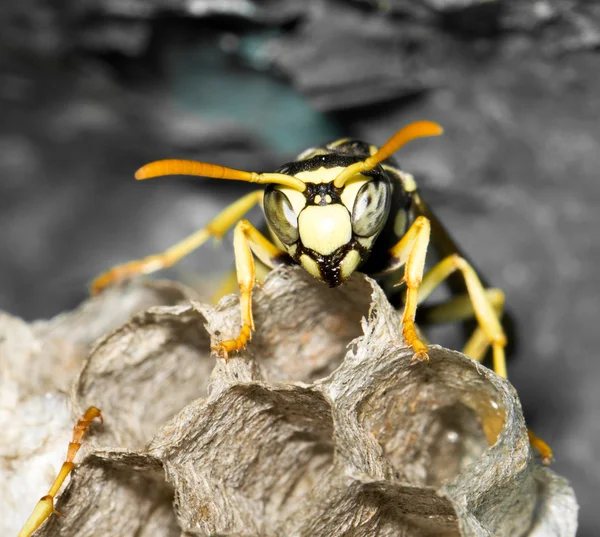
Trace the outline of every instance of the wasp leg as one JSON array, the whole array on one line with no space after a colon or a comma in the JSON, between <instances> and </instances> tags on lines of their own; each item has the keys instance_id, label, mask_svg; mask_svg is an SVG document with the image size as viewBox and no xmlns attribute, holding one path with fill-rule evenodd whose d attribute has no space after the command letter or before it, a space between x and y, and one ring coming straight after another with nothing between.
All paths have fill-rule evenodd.
<instances>
[{"instance_id":1,"label":"wasp leg","mask_svg":"<svg viewBox=\"0 0 600 537\"><path fill-rule=\"evenodd\" d=\"M482 328L478 326L465 344L462 353L478 361L482 361L490 345L490 342ZM505 295L500 289L487 289L486 293L491 304L498 318L501 319L504 309ZM475 316L472 307L469 299L469 305L472 311L471 317ZM465 320L470 317L464 317ZM468 299L468 296L464 298Z\"/></svg>"},{"instance_id":2,"label":"wasp leg","mask_svg":"<svg viewBox=\"0 0 600 537\"><path fill-rule=\"evenodd\" d=\"M430 233L430 222L426 217L418 216L404 236L390 251L393 260L391 264L395 267L399 267L405 264L405 273L402 281L406 283L406 293L404 309L402 320L403 328L403 335L407 344L413 348L414 353L411 361L428 361L427 346L419 336L415 323L415 318L418 299L418 290L423 277L427 247L429 243Z\"/></svg>"},{"instance_id":3,"label":"wasp leg","mask_svg":"<svg viewBox=\"0 0 600 537\"><path fill-rule=\"evenodd\" d=\"M424 308L427 310L420 312L427 324L439 324L469 320L474 317L474 309L469 294L454 296L450 299L434 305ZM488 299L499 317L504 309L505 296L503 290L496 288L488 288L484 290ZM427 298L420 289L418 299L419 305Z\"/></svg>"},{"instance_id":4,"label":"wasp leg","mask_svg":"<svg viewBox=\"0 0 600 537\"><path fill-rule=\"evenodd\" d=\"M474 308L469 295L460 295L442 303L426 308L426 311L421 310L421 314L424 314L424 319L427 324L439 324L462 321L472 319L475 315ZM478 361L482 360L490 343L481 327L477 327L471 336L463 349L463 353L472 358ZM485 289L486 296L499 319L503 313L505 298L504 293L499 289L495 288ZM420 290L417 303L421 304L425 298Z\"/></svg>"},{"instance_id":5,"label":"wasp leg","mask_svg":"<svg viewBox=\"0 0 600 537\"><path fill-rule=\"evenodd\" d=\"M58 491L66 478L75 466L74 459L81 446L81 441L94 419L98 418L102 422L102 418L101 411L95 407L89 407L81 419L79 419L73 430L72 440L69 444L66 458L59 473L47 494L40 499L30 516L19 533L17 537L30 537L39 527L52 513L59 514L54 508L54 499Z\"/></svg>"},{"instance_id":6,"label":"wasp leg","mask_svg":"<svg viewBox=\"0 0 600 537\"><path fill-rule=\"evenodd\" d=\"M506 344L506 337L499 321L499 317L490 301L482 284L474 270L467 261L456 253L445 258L432 268L424 277L419 290L419 298L423 300L428 297L435 288L453 273L458 270L462 273L473 308L474 315L488 342L493 346L493 361L494 371L503 378L507 378L504 348Z\"/></svg>"},{"instance_id":7,"label":"wasp leg","mask_svg":"<svg viewBox=\"0 0 600 537\"><path fill-rule=\"evenodd\" d=\"M219 239L255 205L262 200L263 190L258 190L248 194L227 207L203 228L161 253L113 267L93 280L90 288L93 295L97 294L105 288L123 279L142 274L148 274L171 266L206 242L210 238Z\"/></svg>"},{"instance_id":8,"label":"wasp leg","mask_svg":"<svg viewBox=\"0 0 600 537\"><path fill-rule=\"evenodd\" d=\"M476 315L474 307L469 295L463 295L433 307L427 312L427 321L431 323L441 323L467 320ZM464 354L478 361L482 360L491 342L480 325L474 331L463 349ZM531 446L539 452L543 463L547 465L551 463L553 456L552 450L544 440L536 436L532 431L528 429L528 435ZM499 319L502 315L505 301L504 293L499 289L492 288L484 290L488 300ZM419 292L419 302L427 298ZM427 292L423 285L421 289Z\"/></svg>"},{"instance_id":9,"label":"wasp leg","mask_svg":"<svg viewBox=\"0 0 600 537\"><path fill-rule=\"evenodd\" d=\"M242 326L238 335L235 339L223 341L211 348L227 361L229 352L238 351L246 347L247 343L251 338L251 333L254 328L252 312L252 290L256 280L256 274L253 253L258 257L261 262L273 269L273 262L284 253L267 239L246 219L238 221L234 231L234 250L235 254L237 278L240 291L240 301Z\"/></svg>"},{"instance_id":10,"label":"wasp leg","mask_svg":"<svg viewBox=\"0 0 600 537\"><path fill-rule=\"evenodd\" d=\"M217 286L216 291L211 295L210 302L216 305L223 296L237 292L238 288L237 276L235 268L232 268ZM262 284L264 281L267 275L273 268L265 265L262 262L255 264L256 282Z\"/></svg>"},{"instance_id":11,"label":"wasp leg","mask_svg":"<svg viewBox=\"0 0 600 537\"><path fill-rule=\"evenodd\" d=\"M553 452L551 447L542 439L537 436L528 428L528 435L529 441L531 446L539 452L543 465L548 465L552 463L553 457Z\"/></svg>"},{"instance_id":12,"label":"wasp leg","mask_svg":"<svg viewBox=\"0 0 600 537\"><path fill-rule=\"evenodd\" d=\"M475 310L469 295L462 295L432 307L427 312L426 318L428 323L443 323L467 320L475 316ZM478 361L482 360L491 342L482 327L477 327L474 331L463 349L464 354ZM528 435L531 446L540 453L543 464L547 465L551 463L553 458L553 452L548 444L528 429ZM487 298L498 318L502 315L504 309L505 295L500 289L492 288L484 290ZM427 298L419 292L419 302ZM426 287L420 287L426 292ZM497 437L499 431L495 431Z\"/></svg>"}]
</instances>

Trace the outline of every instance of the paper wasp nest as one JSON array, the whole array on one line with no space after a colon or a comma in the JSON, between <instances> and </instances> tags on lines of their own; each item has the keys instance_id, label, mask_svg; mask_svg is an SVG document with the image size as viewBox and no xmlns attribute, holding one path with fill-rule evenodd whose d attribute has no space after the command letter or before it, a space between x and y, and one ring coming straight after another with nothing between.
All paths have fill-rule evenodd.
<instances>
[{"instance_id":1,"label":"paper wasp nest","mask_svg":"<svg viewBox=\"0 0 600 537\"><path fill-rule=\"evenodd\" d=\"M84 537L275 536L575 536L577 506L572 490L564 480L534 461L517 397L511 385L459 353L432 346L431 363L410 365L411 351L403 347L398 317L377 285L360 274L338 289L328 289L298 268L275 271L255 293L256 334L249 348L226 364L209 353L210 342L233 336L239 324L238 299L229 295L215 308L192 301L184 288L169 284L137 284L110 290L73 313L46 323L27 324L9 316L0 317L0 360L3 373L3 436L0 441L2 510L10 514L0 534L13 535L49 485L64 456L75 417L91 404L103 409L104 425L94 425L85 440L81 462L55 507L66 517L53 516L39 531L40 536ZM73 383L73 416L65 410L59 390ZM119 328L129 314L150 304L164 304L136 314Z\"/></svg>"}]
</instances>

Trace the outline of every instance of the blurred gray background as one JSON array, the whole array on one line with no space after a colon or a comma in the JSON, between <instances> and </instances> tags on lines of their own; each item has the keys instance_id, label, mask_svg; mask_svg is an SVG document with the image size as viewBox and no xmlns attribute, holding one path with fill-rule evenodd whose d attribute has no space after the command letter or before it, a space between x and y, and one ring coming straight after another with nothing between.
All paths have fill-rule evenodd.
<instances>
[{"instance_id":1,"label":"blurred gray background","mask_svg":"<svg viewBox=\"0 0 600 537\"><path fill-rule=\"evenodd\" d=\"M390 0L386 2L315 0L226 1L182 0L4 0L0 16L0 308L28 319L52 316L83 301L91 278L114 264L161 251L198 227L246 190L245 185L199 179L167 178L137 184L133 179L134 169L151 160L170 157L193 158L253 171L273 170L307 147L349 134L379 145L404 124L421 118L438 122L446 128L444 137L412 143L398 154L403 169L415 173L425 197L489 281L505 290L518 335L508 375L520 394L529 425L555 449L555 470L571 480L581 506L579 536L598 536L600 487L600 362L597 358L599 288L596 264L600 258L600 3L590 0ZM232 265L231 238L216 248L209 244L168 274L192 285Z\"/></svg>"}]
</instances>

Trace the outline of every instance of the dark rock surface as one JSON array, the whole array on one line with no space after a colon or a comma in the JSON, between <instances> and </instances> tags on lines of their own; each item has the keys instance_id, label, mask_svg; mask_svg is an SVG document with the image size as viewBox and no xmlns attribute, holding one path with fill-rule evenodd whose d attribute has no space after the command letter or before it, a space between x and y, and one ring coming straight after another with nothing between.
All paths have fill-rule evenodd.
<instances>
[{"instance_id":1,"label":"dark rock surface","mask_svg":"<svg viewBox=\"0 0 600 537\"><path fill-rule=\"evenodd\" d=\"M600 157L600 9L595 1L431 0L424 2L259 1L213 2L191 1L65 2L58 5L31 0L8 3L0 13L0 308L29 319L51 316L80 302L90 279L113 264L159 251L198 227L245 189L241 186L201 180L165 179L138 185L132 178L133 171L146 161L171 156L197 158L249 170L271 170L309 145L347 134L380 144L405 122L428 118L445 126L446 136L410 145L398 155L403 168L415 174L425 195L489 281L504 289L519 332L518 345L508 373L522 400L529 425L555 448L557 472L571 480L581 506L579 535L592 537L600 521L595 504L600 482L597 465L600 448L600 429L594 415L600 404L595 336L599 304L595 263L600 257L599 181ZM192 284L232 263L231 240L216 249L208 245L172 273Z\"/></svg>"}]
</instances>

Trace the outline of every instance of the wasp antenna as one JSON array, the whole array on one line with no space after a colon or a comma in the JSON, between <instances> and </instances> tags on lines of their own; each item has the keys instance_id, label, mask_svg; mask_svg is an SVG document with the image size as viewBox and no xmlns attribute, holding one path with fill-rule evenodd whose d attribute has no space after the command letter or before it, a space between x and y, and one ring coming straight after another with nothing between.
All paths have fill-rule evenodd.
<instances>
[{"instance_id":1,"label":"wasp antenna","mask_svg":"<svg viewBox=\"0 0 600 537\"><path fill-rule=\"evenodd\" d=\"M381 162L389 157L407 143L417 138L442 135L443 131L442 127L436 123L429 121L419 121L406 126L393 135L374 155L366 159L367 169L371 169Z\"/></svg>"},{"instance_id":2,"label":"wasp antenna","mask_svg":"<svg viewBox=\"0 0 600 537\"><path fill-rule=\"evenodd\" d=\"M170 175L188 175L217 178L252 181L252 173L228 168L218 165L188 160L172 159L154 161L136 170L135 177L138 181L156 177Z\"/></svg>"},{"instance_id":3,"label":"wasp antenna","mask_svg":"<svg viewBox=\"0 0 600 537\"><path fill-rule=\"evenodd\" d=\"M263 184L273 183L285 185L302 192L306 189L305 183L299 179L290 175L275 173L265 173L261 174L254 172L250 172L233 169L214 164L188 160L171 159L152 162L138 169L135 174L136 180L143 180L156 177L170 175L188 175L249 182Z\"/></svg>"},{"instance_id":4,"label":"wasp antenna","mask_svg":"<svg viewBox=\"0 0 600 537\"><path fill-rule=\"evenodd\" d=\"M420 121L408 125L398 131L373 155L362 161L351 165L344 169L334 180L334 184L337 188L341 188L350 178L358 173L371 170L379 163L385 160L407 143L418 138L432 136L437 136L443 133L442 127L436 123L429 121Z\"/></svg>"}]
</instances>

